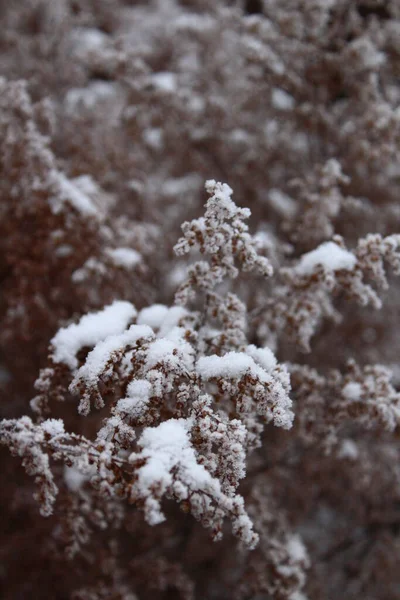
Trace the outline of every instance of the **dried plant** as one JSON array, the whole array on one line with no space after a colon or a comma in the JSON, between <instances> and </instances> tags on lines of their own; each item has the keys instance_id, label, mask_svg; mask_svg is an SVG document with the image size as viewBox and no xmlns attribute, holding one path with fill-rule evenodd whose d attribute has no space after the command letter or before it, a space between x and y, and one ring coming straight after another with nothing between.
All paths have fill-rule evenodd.
<instances>
[{"instance_id":1,"label":"dried plant","mask_svg":"<svg viewBox=\"0 0 400 600\"><path fill-rule=\"evenodd\" d=\"M400 129L399 108L400 6L393 0L217 0L154 0L147 2L120 0L25 0L0 3L2 63L0 77L0 367L2 458L0 572L2 599L53 597L58 600L231 599L244 600L397 599L399 594L400 502L400 384L398 318L400 259Z\"/></svg>"}]
</instances>

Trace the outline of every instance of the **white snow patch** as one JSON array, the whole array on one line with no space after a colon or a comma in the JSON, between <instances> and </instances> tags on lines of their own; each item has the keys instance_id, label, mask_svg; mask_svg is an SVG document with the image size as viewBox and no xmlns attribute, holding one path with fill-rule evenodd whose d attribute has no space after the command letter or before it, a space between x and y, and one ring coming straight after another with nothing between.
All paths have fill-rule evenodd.
<instances>
[{"instance_id":1,"label":"white snow patch","mask_svg":"<svg viewBox=\"0 0 400 600\"><path fill-rule=\"evenodd\" d=\"M254 345L249 345L246 349L246 354L252 357L255 362L268 372L271 372L277 365L277 360L275 356L271 350L267 347L262 348L258 348Z\"/></svg>"},{"instance_id":2,"label":"white snow patch","mask_svg":"<svg viewBox=\"0 0 400 600\"><path fill-rule=\"evenodd\" d=\"M156 88L166 92L175 92L177 88L177 78L175 74L170 72L159 72L151 75L151 82Z\"/></svg>"},{"instance_id":3,"label":"white snow patch","mask_svg":"<svg viewBox=\"0 0 400 600\"><path fill-rule=\"evenodd\" d=\"M155 329L159 329L169 310L167 306L162 304L155 304L141 310L138 314L137 321L138 324L145 324Z\"/></svg>"},{"instance_id":4,"label":"white snow patch","mask_svg":"<svg viewBox=\"0 0 400 600\"><path fill-rule=\"evenodd\" d=\"M82 267L73 272L71 278L74 283L80 283L86 279L92 273L97 273L100 275L104 275L106 272L106 268L104 264L96 258L92 257L86 261Z\"/></svg>"},{"instance_id":5,"label":"white snow patch","mask_svg":"<svg viewBox=\"0 0 400 600\"><path fill-rule=\"evenodd\" d=\"M273 107L277 109L277 110L286 111L293 109L295 102L293 97L285 91L279 88L273 88L271 95L271 100Z\"/></svg>"},{"instance_id":6,"label":"white snow patch","mask_svg":"<svg viewBox=\"0 0 400 600\"><path fill-rule=\"evenodd\" d=\"M274 188L269 191L268 197L269 203L275 211L282 216L286 218L292 217L296 211L296 204L294 200L286 194L281 191Z\"/></svg>"},{"instance_id":7,"label":"white snow patch","mask_svg":"<svg viewBox=\"0 0 400 600\"><path fill-rule=\"evenodd\" d=\"M57 257L62 258L69 256L73 253L73 247L67 244L64 244L59 246L55 249L54 253Z\"/></svg>"},{"instance_id":8,"label":"white snow patch","mask_svg":"<svg viewBox=\"0 0 400 600\"><path fill-rule=\"evenodd\" d=\"M152 386L150 382L146 380L133 380L128 385L126 397L118 401L117 406L118 410L126 413L132 417L138 418L146 411L152 389Z\"/></svg>"},{"instance_id":9,"label":"white snow patch","mask_svg":"<svg viewBox=\"0 0 400 600\"><path fill-rule=\"evenodd\" d=\"M88 355L85 362L78 370L71 385L72 390L77 380L84 380L88 385L93 386L97 383L100 375L103 371L113 354L129 345L134 345L139 339L153 337L153 333L152 329L144 325L131 325L129 329L120 334L110 335L103 340L97 343L93 349Z\"/></svg>"},{"instance_id":10,"label":"white snow patch","mask_svg":"<svg viewBox=\"0 0 400 600\"><path fill-rule=\"evenodd\" d=\"M103 32L98 29L92 28L88 28L80 27L72 31L71 37L74 44L74 48L75 52L92 52L97 51L103 47L108 41L108 36Z\"/></svg>"},{"instance_id":11,"label":"white snow patch","mask_svg":"<svg viewBox=\"0 0 400 600\"><path fill-rule=\"evenodd\" d=\"M161 149L163 145L163 133L162 129L158 128L149 128L143 131L143 138L146 144L150 147L154 149Z\"/></svg>"},{"instance_id":12,"label":"white snow patch","mask_svg":"<svg viewBox=\"0 0 400 600\"><path fill-rule=\"evenodd\" d=\"M114 249L107 249L106 252L108 256L112 259L113 263L117 266L123 267L127 269L131 269L132 268L141 262L142 258L140 253L135 250L130 248L121 247Z\"/></svg>"},{"instance_id":13,"label":"white snow patch","mask_svg":"<svg viewBox=\"0 0 400 600\"><path fill-rule=\"evenodd\" d=\"M136 315L136 309L131 303L124 301L116 301L98 312L83 316L77 324L72 324L67 327L60 329L51 341L51 346L53 347L52 358L55 363L64 363L72 370L78 366L78 362L76 356L80 349L86 346L93 346L110 335L121 333L125 330L128 324Z\"/></svg>"},{"instance_id":14,"label":"white snow patch","mask_svg":"<svg viewBox=\"0 0 400 600\"><path fill-rule=\"evenodd\" d=\"M99 81L94 81L83 88L71 88L67 93L65 97L65 104L67 112L71 114L80 106L86 109L93 109L97 103L106 101L116 97L118 92L117 86L113 82Z\"/></svg>"},{"instance_id":15,"label":"white snow patch","mask_svg":"<svg viewBox=\"0 0 400 600\"><path fill-rule=\"evenodd\" d=\"M88 475L81 472L74 466L70 467L65 466L64 471L64 480L69 490L73 492L76 492L81 489L83 485L88 479Z\"/></svg>"},{"instance_id":16,"label":"white snow patch","mask_svg":"<svg viewBox=\"0 0 400 600\"><path fill-rule=\"evenodd\" d=\"M288 539L287 546L288 553L290 557L291 562L297 563L302 562L308 563L308 557L306 548L299 535L295 534Z\"/></svg>"},{"instance_id":17,"label":"white snow patch","mask_svg":"<svg viewBox=\"0 0 400 600\"><path fill-rule=\"evenodd\" d=\"M265 383L271 381L271 378L263 368L256 364L252 357L240 352L229 352L223 356L214 355L200 358L197 363L197 372L202 378L207 380L220 377L224 378L237 379L246 374L250 374L258 378Z\"/></svg>"},{"instance_id":18,"label":"white snow patch","mask_svg":"<svg viewBox=\"0 0 400 600\"><path fill-rule=\"evenodd\" d=\"M146 368L151 369L159 363L167 363L169 368L178 368L183 366L190 370L193 365L193 348L186 342L180 339L172 341L168 339L162 338L154 341L149 347L146 360Z\"/></svg>"},{"instance_id":19,"label":"white snow patch","mask_svg":"<svg viewBox=\"0 0 400 600\"><path fill-rule=\"evenodd\" d=\"M319 264L327 270L331 271L346 270L353 270L357 261L355 256L350 252L342 248L334 242L329 241L322 244L314 250L303 255L295 268L296 272L302 275L311 274Z\"/></svg>"},{"instance_id":20,"label":"white snow patch","mask_svg":"<svg viewBox=\"0 0 400 600\"><path fill-rule=\"evenodd\" d=\"M50 198L50 204L51 208L55 214L61 211L65 203L70 203L77 211L86 216L94 216L98 214L98 209L89 196L83 192L73 180L69 180L63 173L56 171L52 171L52 177L57 189L56 195Z\"/></svg>"},{"instance_id":21,"label":"white snow patch","mask_svg":"<svg viewBox=\"0 0 400 600\"><path fill-rule=\"evenodd\" d=\"M65 433L64 427L64 423L62 419L57 419L51 418L44 421L41 425L42 429L52 437L59 435L61 435Z\"/></svg>"},{"instance_id":22,"label":"white snow patch","mask_svg":"<svg viewBox=\"0 0 400 600\"><path fill-rule=\"evenodd\" d=\"M139 324L145 324L151 327L155 330L159 330L158 335L160 337L164 337L174 328L179 324L180 320L188 314L188 312L184 307L174 306L170 308L161 304L155 304L141 310L138 315L137 322Z\"/></svg>"},{"instance_id":23,"label":"white snow patch","mask_svg":"<svg viewBox=\"0 0 400 600\"><path fill-rule=\"evenodd\" d=\"M237 211L237 207L231 198L233 191L229 185L225 183L217 182L214 180L207 180L205 183L205 189L211 196L206 205L209 206L218 201L218 207L222 207L226 212L226 218L235 218ZM251 213L250 209L245 208L240 210L245 218L249 217ZM205 224L204 217L196 220L197 225Z\"/></svg>"},{"instance_id":24,"label":"white snow patch","mask_svg":"<svg viewBox=\"0 0 400 600\"><path fill-rule=\"evenodd\" d=\"M357 445L353 440L349 439L344 439L341 444L338 454L339 458L343 458L351 460L356 460L359 455L359 451Z\"/></svg>"},{"instance_id":25,"label":"white snow patch","mask_svg":"<svg viewBox=\"0 0 400 600\"><path fill-rule=\"evenodd\" d=\"M176 471L179 480L184 482L184 486L193 490L200 490L209 489L220 492L219 482L213 479L211 475L203 466L198 464L194 450L190 442L188 433L192 425L191 420L179 419L170 419L155 427L145 428L137 444L143 449L139 454L134 453L129 458L133 462L137 459L146 459L146 464L136 471L138 479L136 486L141 496L147 499L146 504L146 516L149 523L154 525L163 521L164 517L160 509L160 503L153 495L152 491L155 487L158 491L157 495L161 497L173 483L172 470ZM180 495L184 497L189 492L180 485Z\"/></svg>"},{"instance_id":26,"label":"white snow patch","mask_svg":"<svg viewBox=\"0 0 400 600\"><path fill-rule=\"evenodd\" d=\"M356 382L349 382L344 386L342 390L342 394L344 398L350 401L356 401L360 399L362 392L362 387L360 383Z\"/></svg>"}]
</instances>

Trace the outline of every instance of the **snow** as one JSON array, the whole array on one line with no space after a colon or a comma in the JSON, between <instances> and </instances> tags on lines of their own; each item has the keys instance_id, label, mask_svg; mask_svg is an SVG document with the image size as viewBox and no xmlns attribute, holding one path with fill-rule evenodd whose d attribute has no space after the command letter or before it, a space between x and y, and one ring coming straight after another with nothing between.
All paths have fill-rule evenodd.
<instances>
[{"instance_id":1,"label":"snow","mask_svg":"<svg viewBox=\"0 0 400 600\"><path fill-rule=\"evenodd\" d=\"M168 72L160 72L152 74L151 79L152 84L157 88L163 91L170 92L176 92L177 86L176 75L172 73Z\"/></svg>"},{"instance_id":2,"label":"snow","mask_svg":"<svg viewBox=\"0 0 400 600\"><path fill-rule=\"evenodd\" d=\"M54 171L52 176L58 189L58 194L50 199L50 204L53 211L56 215L61 210L65 202L69 202L78 212L86 216L95 216L98 212L97 208L89 196L79 189L79 187L73 181L68 179L63 173Z\"/></svg>"},{"instance_id":3,"label":"snow","mask_svg":"<svg viewBox=\"0 0 400 600\"><path fill-rule=\"evenodd\" d=\"M230 135L230 139L235 142L240 143L240 142L249 143L251 139L251 137L249 133L245 130L241 128L237 128L232 131Z\"/></svg>"},{"instance_id":4,"label":"snow","mask_svg":"<svg viewBox=\"0 0 400 600\"><path fill-rule=\"evenodd\" d=\"M184 265L178 264L170 270L168 274L168 282L174 289L178 287L185 281L187 274L187 269Z\"/></svg>"},{"instance_id":5,"label":"snow","mask_svg":"<svg viewBox=\"0 0 400 600\"><path fill-rule=\"evenodd\" d=\"M273 208L277 212L282 216L286 218L292 217L296 211L296 204L294 200L290 197L281 191L274 188L269 191L268 198L270 204Z\"/></svg>"},{"instance_id":6,"label":"snow","mask_svg":"<svg viewBox=\"0 0 400 600\"><path fill-rule=\"evenodd\" d=\"M167 363L169 368L185 367L188 369L193 369L193 349L190 344L181 339L170 340L163 338L154 341L149 347L146 360L146 368L151 369L160 363Z\"/></svg>"},{"instance_id":7,"label":"snow","mask_svg":"<svg viewBox=\"0 0 400 600\"><path fill-rule=\"evenodd\" d=\"M365 69L370 69L374 70L382 66L386 61L386 56L384 52L379 51L373 42L367 37L361 37L352 42L351 46L350 46L352 50L357 52L359 57L362 64Z\"/></svg>"},{"instance_id":8,"label":"snow","mask_svg":"<svg viewBox=\"0 0 400 600\"><path fill-rule=\"evenodd\" d=\"M97 273L103 276L106 272L106 268L104 264L96 258L90 257L84 264L83 266L72 273L71 278L74 283L79 283L83 282L87 278L90 273Z\"/></svg>"},{"instance_id":9,"label":"snow","mask_svg":"<svg viewBox=\"0 0 400 600\"><path fill-rule=\"evenodd\" d=\"M296 272L302 275L307 275L312 273L318 265L322 265L325 269L330 271L347 270L353 270L356 264L356 257L350 252L342 248L334 242L329 241L322 244L314 250L303 255L295 268Z\"/></svg>"},{"instance_id":10,"label":"snow","mask_svg":"<svg viewBox=\"0 0 400 600\"><path fill-rule=\"evenodd\" d=\"M159 334L161 337L166 336L171 333L175 329L182 329L177 327L179 323L184 317L188 315L188 311L183 307L178 306L174 306L169 308L168 312L165 317L161 325Z\"/></svg>"},{"instance_id":11,"label":"snow","mask_svg":"<svg viewBox=\"0 0 400 600\"><path fill-rule=\"evenodd\" d=\"M185 13L179 16L174 22L174 27L178 32L181 31L187 33L195 33L195 34L199 32L203 33L206 31L211 31L215 29L215 20L211 16L207 15L203 15L199 13Z\"/></svg>"},{"instance_id":12,"label":"snow","mask_svg":"<svg viewBox=\"0 0 400 600\"><path fill-rule=\"evenodd\" d=\"M90 195L95 195L101 193L101 188L93 178L91 175L81 175L74 178L73 181L79 188L83 193Z\"/></svg>"},{"instance_id":13,"label":"snow","mask_svg":"<svg viewBox=\"0 0 400 600\"><path fill-rule=\"evenodd\" d=\"M290 559L290 562L294 563L303 562L308 563L308 558L307 551L299 535L293 534L295 535L291 535L287 543L287 548Z\"/></svg>"},{"instance_id":14,"label":"snow","mask_svg":"<svg viewBox=\"0 0 400 600\"><path fill-rule=\"evenodd\" d=\"M77 372L72 385L73 390L75 383L79 380L84 380L89 386L95 386L99 378L113 354L118 351L125 348L130 345L134 345L139 339L144 338L153 337L153 333L152 329L144 325L131 325L129 329L120 334L110 335L103 340L97 343L93 349L88 355L85 362Z\"/></svg>"},{"instance_id":15,"label":"snow","mask_svg":"<svg viewBox=\"0 0 400 600\"><path fill-rule=\"evenodd\" d=\"M71 114L81 106L86 109L93 109L98 102L106 101L117 97L118 89L114 83L102 81L94 81L84 88L71 88L67 93L65 97L65 102L66 110Z\"/></svg>"},{"instance_id":16,"label":"snow","mask_svg":"<svg viewBox=\"0 0 400 600\"><path fill-rule=\"evenodd\" d=\"M271 350L267 347L262 348L258 348L254 345L249 345L246 349L246 353L259 365L268 372L272 371L277 365L277 360L275 356Z\"/></svg>"},{"instance_id":17,"label":"snow","mask_svg":"<svg viewBox=\"0 0 400 600\"><path fill-rule=\"evenodd\" d=\"M69 256L73 253L73 247L67 244L64 244L57 247L54 252L55 256L62 258Z\"/></svg>"},{"instance_id":18,"label":"snow","mask_svg":"<svg viewBox=\"0 0 400 600\"><path fill-rule=\"evenodd\" d=\"M349 439L344 439L341 444L338 455L340 458L352 460L356 460L359 455L359 451L357 445L353 440Z\"/></svg>"},{"instance_id":19,"label":"snow","mask_svg":"<svg viewBox=\"0 0 400 600\"><path fill-rule=\"evenodd\" d=\"M159 336L162 337L166 336L171 330L179 324L180 320L186 316L188 312L185 308L178 306L174 306L170 308L162 304L156 304L143 309L138 313L137 324L145 324L151 327L155 330L159 330Z\"/></svg>"},{"instance_id":20,"label":"snow","mask_svg":"<svg viewBox=\"0 0 400 600\"><path fill-rule=\"evenodd\" d=\"M88 477L86 474L82 473L74 466L70 467L65 466L64 471L64 480L69 490L73 492L80 490L84 483L87 481Z\"/></svg>"},{"instance_id":21,"label":"snow","mask_svg":"<svg viewBox=\"0 0 400 600\"><path fill-rule=\"evenodd\" d=\"M170 419L155 427L145 428L137 444L143 449L139 454L133 453L129 459L133 462L138 459L146 459L146 464L135 472L138 478L136 486L142 497L146 498L147 510L147 520L152 525L162 522L164 517L160 509L160 504L153 496L152 490L156 488L160 497L173 485L172 471L176 472L176 477L184 484L178 489L181 497L188 494L186 486L193 490L198 490L210 488L215 488L220 491L219 482L213 479L204 466L198 464L194 450L190 442L188 432L192 425L191 419Z\"/></svg>"},{"instance_id":22,"label":"snow","mask_svg":"<svg viewBox=\"0 0 400 600\"><path fill-rule=\"evenodd\" d=\"M152 389L152 386L150 382L146 380L132 380L127 387L127 393L126 397L118 401L117 406L118 411L124 412L135 418L140 417L145 411L147 407Z\"/></svg>"},{"instance_id":23,"label":"snow","mask_svg":"<svg viewBox=\"0 0 400 600\"><path fill-rule=\"evenodd\" d=\"M208 200L207 205L212 205L216 200L218 203L218 207L224 209L226 213L226 218L234 218L236 215L238 210L235 204L231 198L233 191L229 184L217 182L214 180L207 180L205 184L205 189L212 197ZM249 209L242 209L245 217L251 214ZM201 219L197 219L195 223L201 223Z\"/></svg>"},{"instance_id":24,"label":"snow","mask_svg":"<svg viewBox=\"0 0 400 600\"><path fill-rule=\"evenodd\" d=\"M115 265L123 267L129 269L135 266L141 262L142 258L140 254L136 251L130 248L121 247L114 249L107 249L106 253L112 260Z\"/></svg>"},{"instance_id":25,"label":"snow","mask_svg":"<svg viewBox=\"0 0 400 600\"><path fill-rule=\"evenodd\" d=\"M162 193L167 196L172 197L185 194L191 194L196 189L201 187L202 181L200 176L194 173L191 173L185 176L177 178L172 178L166 179L162 185Z\"/></svg>"},{"instance_id":26,"label":"snow","mask_svg":"<svg viewBox=\"0 0 400 600\"><path fill-rule=\"evenodd\" d=\"M272 49L272 48L261 41L254 35L243 35L242 40L243 46L250 59L255 61L259 61L266 65L271 71L277 75L283 75L285 71L285 66L276 53Z\"/></svg>"},{"instance_id":27,"label":"snow","mask_svg":"<svg viewBox=\"0 0 400 600\"><path fill-rule=\"evenodd\" d=\"M270 378L264 369L257 365L251 356L246 355L245 353L233 352L229 352L223 356L214 355L200 358L197 363L197 371L200 376L207 380L221 377L231 379L238 379L247 374L251 375L258 378L263 382L269 382Z\"/></svg>"},{"instance_id":28,"label":"snow","mask_svg":"<svg viewBox=\"0 0 400 600\"><path fill-rule=\"evenodd\" d=\"M301 592L301 591L296 590L289 596L288 600L308 600L310 599Z\"/></svg>"},{"instance_id":29,"label":"snow","mask_svg":"<svg viewBox=\"0 0 400 600\"><path fill-rule=\"evenodd\" d=\"M362 387L360 383L356 382L350 382L346 384L342 390L342 394L344 398L350 401L356 401L360 399L362 391Z\"/></svg>"},{"instance_id":30,"label":"snow","mask_svg":"<svg viewBox=\"0 0 400 600\"><path fill-rule=\"evenodd\" d=\"M155 304L141 310L138 315L137 322L139 324L145 324L155 329L159 329L169 310L167 306L162 304Z\"/></svg>"},{"instance_id":31,"label":"snow","mask_svg":"<svg viewBox=\"0 0 400 600\"><path fill-rule=\"evenodd\" d=\"M57 419L51 418L44 421L41 425L42 429L52 437L59 435L65 434L64 427L64 423L62 419Z\"/></svg>"},{"instance_id":32,"label":"snow","mask_svg":"<svg viewBox=\"0 0 400 600\"><path fill-rule=\"evenodd\" d=\"M166 360L170 357L174 357L174 361L176 362L179 360L177 355L172 354L176 349L176 345L171 341L163 339L157 339L150 347L147 356L146 363L146 367L149 369L153 368L155 365Z\"/></svg>"},{"instance_id":33,"label":"snow","mask_svg":"<svg viewBox=\"0 0 400 600\"><path fill-rule=\"evenodd\" d=\"M143 133L143 138L146 144L150 147L154 149L161 149L163 145L163 133L162 129L158 128L147 128Z\"/></svg>"},{"instance_id":34,"label":"snow","mask_svg":"<svg viewBox=\"0 0 400 600\"><path fill-rule=\"evenodd\" d=\"M108 40L108 36L103 32L98 29L92 28L88 28L80 27L73 30L71 36L74 47L75 52L95 52L100 50L106 44Z\"/></svg>"},{"instance_id":35,"label":"snow","mask_svg":"<svg viewBox=\"0 0 400 600\"><path fill-rule=\"evenodd\" d=\"M273 88L271 95L271 100L273 107L277 109L277 110L286 111L293 109L295 102L293 97L289 94L283 90L278 88Z\"/></svg>"},{"instance_id":36,"label":"snow","mask_svg":"<svg viewBox=\"0 0 400 600\"><path fill-rule=\"evenodd\" d=\"M52 358L55 363L64 363L72 370L78 367L78 362L76 355L83 347L87 346L92 347L102 340L111 335L122 333L126 328L130 321L137 315L135 307L131 303L124 301L116 301L100 311L83 316L77 324L72 324L67 327L60 329L50 342L53 349Z\"/></svg>"}]
</instances>

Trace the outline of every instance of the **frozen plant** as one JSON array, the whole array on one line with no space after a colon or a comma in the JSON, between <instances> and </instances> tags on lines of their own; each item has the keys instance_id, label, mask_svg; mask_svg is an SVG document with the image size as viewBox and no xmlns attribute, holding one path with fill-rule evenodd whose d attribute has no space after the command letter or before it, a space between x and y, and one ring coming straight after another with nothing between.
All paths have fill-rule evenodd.
<instances>
[{"instance_id":1,"label":"frozen plant","mask_svg":"<svg viewBox=\"0 0 400 600\"><path fill-rule=\"evenodd\" d=\"M399 392L400 152L400 9L397 0L51 0L0 1L0 381L1 503L0 586L3 599L53 597L67 600L276 600L398 599L400 498Z\"/></svg>"}]
</instances>

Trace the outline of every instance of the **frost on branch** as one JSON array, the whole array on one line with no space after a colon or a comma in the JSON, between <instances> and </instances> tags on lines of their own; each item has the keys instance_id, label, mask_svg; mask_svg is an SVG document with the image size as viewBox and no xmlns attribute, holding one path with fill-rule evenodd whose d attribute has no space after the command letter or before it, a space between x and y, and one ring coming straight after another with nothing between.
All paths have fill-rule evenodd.
<instances>
[{"instance_id":1,"label":"frost on branch","mask_svg":"<svg viewBox=\"0 0 400 600\"><path fill-rule=\"evenodd\" d=\"M394 432L400 424L400 395L391 383L392 375L390 370L380 365L368 365L362 368L350 360L344 373L333 370L325 376L319 374L313 369L299 365L290 365L290 371L299 429L301 434L308 443L318 441L323 443L327 451L331 452L338 444L349 422L361 429Z\"/></svg>"},{"instance_id":2,"label":"frost on branch","mask_svg":"<svg viewBox=\"0 0 400 600\"><path fill-rule=\"evenodd\" d=\"M258 325L260 333L268 343L273 344L282 334L293 340L306 352L311 351L310 340L326 318L338 324L341 320L341 316L335 305L334 298L343 296L363 306L371 306L376 309L380 309L382 305L380 294L388 287L385 263L391 267L394 274L399 275L399 259L400 235L392 235L384 238L378 234L370 234L359 240L353 251L346 249L343 238L334 235L333 240L324 242L315 249L303 254L292 267L282 267L279 272L279 282L264 307L255 313L254 322Z\"/></svg>"},{"instance_id":3,"label":"frost on branch","mask_svg":"<svg viewBox=\"0 0 400 600\"><path fill-rule=\"evenodd\" d=\"M210 179L206 184L206 190L211 196L206 204L206 209L204 217L183 224L182 228L184 235L175 246L175 251L178 257L196 249L202 254L210 255L209 262L199 261L189 268L186 281L179 288L175 298L177 303L185 305L194 297L196 288L209 293L226 278L235 279L239 273L239 269L243 271L251 271L265 277L272 275L272 267L267 258L257 255L256 244L248 232L248 227L244 222L251 214L249 209L241 209L236 206L231 197L233 190L226 184L220 183Z\"/></svg>"},{"instance_id":4,"label":"frost on branch","mask_svg":"<svg viewBox=\"0 0 400 600\"><path fill-rule=\"evenodd\" d=\"M297 201L293 202L292 197L288 198L293 204L293 210L289 212L290 219L285 220L284 227L289 234L290 240L303 249L309 249L322 242L331 238L335 232L334 222L339 216L345 202L345 198L342 188L350 183L350 178L343 173L341 164L335 159L330 159L324 164L317 167L302 180L298 179L290 181L290 193L295 196Z\"/></svg>"},{"instance_id":5,"label":"frost on branch","mask_svg":"<svg viewBox=\"0 0 400 600\"><path fill-rule=\"evenodd\" d=\"M118 301L59 330L51 340L48 366L42 372L36 383L38 394L31 404L41 420L56 400L65 400L69 394L79 399L79 413L87 416L93 404L98 410L107 407L108 413L97 433L94 443L84 438L75 439L73 452L64 449L54 457L68 460L68 465L78 472L85 466L84 456L87 451L95 468L88 481L98 493L108 499L124 498L143 508L147 523L154 525L164 521L163 499L173 499L211 531L215 540L221 538L224 518L231 519L233 533L249 547L254 547L258 539L245 509L244 500L237 492L240 481L245 477L247 456L261 444L263 428L269 424L288 430L294 424L288 372L268 347L260 348L247 342L247 319L245 306L235 294L220 295L212 290L226 278L237 278L241 269L269 275L271 270L268 260L256 254L256 245L242 221L249 213L233 204L229 186L208 182L208 189L214 194L207 204L205 217L184 226L185 236L177 246L186 252L191 248L194 235L199 248L211 256L210 285L199 282L192 289L192 295L198 288L209 293L203 309L193 312L181 306L151 305L139 311L129 302ZM201 225L204 237L194 234ZM191 281L192 267L188 267L188 281Z\"/></svg>"},{"instance_id":6,"label":"frost on branch","mask_svg":"<svg viewBox=\"0 0 400 600\"><path fill-rule=\"evenodd\" d=\"M149 0L29 0L0 3L2 67L0 86L0 384L1 440L18 452L16 458L2 457L0 496L2 525L0 584L4 598L41 598L48 588L55 598L75 600L200 600L298 600L358 598L397 600L399 595L400 452L399 433L400 338L398 334L400 186L400 9L396 0ZM46 513L56 494L50 477L59 490L50 520L39 519L32 492L37 491ZM247 513L260 540L251 553L240 541L254 542ZM32 395L33 422L22 419ZM175 254L172 249L182 222L184 229ZM166 519L153 527L145 521L162 517ZM32 476L15 467L22 460Z\"/></svg>"},{"instance_id":7,"label":"frost on branch","mask_svg":"<svg viewBox=\"0 0 400 600\"><path fill-rule=\"evenodd\" d=\"M77 354L82 348L94 346L98 342L111 335L121 334L125 330L127 325L136 315L136 309L129 302L114 302L113 304L98 313L83 316L78 324L73 324L65 328L59 330L50 343L54 348L52 358L54 363L64 363L71 369L78 367Z\"/></svg>"},{"instance_id":8,"label":"frost on branch","mask_svg":"<svg viewBox=\"0 0 400 600\"><path fill-rule=\"evenodd\" d=\"M355 268L356 260L354 255L340 247L336 242L325 242L314 250L307 253L302 256L296 268L297 273L304 275L312 273L319 265L328 271L338 271L343 270L350 271Z\"/></svg>"},{"instance_id":9,"label":"frost on branch","mask_svg":"<svg viewBox=\"0 0 400 600\"><path fill-rule=\"evenodd\" d=\"M145 464L136 470L136 480L130 493L133 500L143 499L146 519L152 526L165 519L159 507L161 498L165 494L187 504L193 515L207 526L212 526L215 539L221 538L222 518L226 515L231 517L233 530L249 547L255 546L258 538L252 531L252 524L243 507L243 500L238 496L228 496L222 492L219 480L213 477L205 467L197 462L196 455L188 434L193 426L192 420L171 419L154 428L146 428L138 442L141 452L132 454L129 459L132 463Z\"/></svg>"},{"instance_id":10,"label":"frost on branch","mask_svg":"<svg viewBox=\"0 0 400 600\"><path fill-rule=\"evenodd\" d=\"M148 265L147 258L159 231L155 225L134 222L125 216L110 218L116 199L114 194L105 190L94 174L86 172L81 168L68 170L67 165L56 156L52 142L55 127L60 125L54 102L48 98L36 103L28 92L30 88L26 81L16 81L14 74L11 81L0 77L0 169L2 174L0 188L0 239L2 294L4 308L1 315L0 342L5 352L5 362L15 377L30 388L32 376L31 369L37 370L36 356L46 353L49 340L61 325L73 317L103 306L115 299L140 301L144 293L147 302L151 301L147 284Z\"/></svg>"},{"instance_id":11,"label":"frost on branch","mask_svg":"<svg viewBox=\"0 0 400 600\"><path fill-rule=\"evenodd\" d=\"M222 393L227 393L235 399L237 412L241 415L251 415L255 413L264 416L267 422L272 421L276 426L290 429L293 421L293 414L290 409L291 401L288 395L290 388L289 379L286 372L276 367L276 360L268 348L258 349L250 345L245 352L230 352L221 357L217 356L201 357L197 365L197 370L204 381L216 381Z\"/></svg>"},{"instance_id":12,"label":"frost on branch","mask_svg":"<svg viewBox=\"0 0 400 600\"><path fill-rule=\"evenodd\" d=\"M0 437L1 443L7 445L13 454L22 458L22 463L27 473L35 478L35 482L39 488L35 496L40 505L40 511L43 516L51 515L58 490L50 466L49 456L47 450L48 445L52 445L56 439L64 436L64 426L62 420L49 419L36 426L29 417L23 417L17 421L5 420L0 423Z\"/></svg>"}]
</instances>

